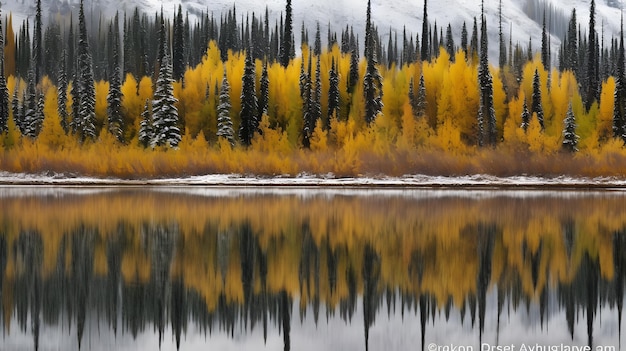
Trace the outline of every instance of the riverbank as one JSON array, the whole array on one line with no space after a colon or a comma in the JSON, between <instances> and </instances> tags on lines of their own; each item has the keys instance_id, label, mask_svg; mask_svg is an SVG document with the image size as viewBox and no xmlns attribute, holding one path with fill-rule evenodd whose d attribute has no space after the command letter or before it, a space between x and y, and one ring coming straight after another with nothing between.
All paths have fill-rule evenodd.
<instances>
[{"instance_id":1,"label":"riverbank","mask_svg":"<svg viewBox=\"0 0 626 351\"><path fill-rule=\"evenodd\" d=\"M215 174L200 176L169 178L141 179L103 178L48 173L44 174L35 174L0 172L0 186L40 185L45 186L196 186L217 187L221 186L238 187L307 187L404 188L516 188L585 189L626 189L626 179L614 177L599 177L593 178L561 176L557 177L522 176L500 177L485 175L447 176L410 175L398 177L389 177L385 176L375 177L368 176L360 177L336 177L331 174L323 176L302 175L294 176L258 177L254 176L234 174Z\"/></svg>"}]
</instances>

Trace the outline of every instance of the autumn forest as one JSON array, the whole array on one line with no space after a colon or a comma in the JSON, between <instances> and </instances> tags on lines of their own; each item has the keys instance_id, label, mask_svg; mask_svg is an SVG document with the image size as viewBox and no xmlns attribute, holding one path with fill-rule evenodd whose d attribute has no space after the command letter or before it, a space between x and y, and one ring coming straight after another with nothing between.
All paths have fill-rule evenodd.
<instances>
[{"instance_id":1,"label":"autumn forest","mask_svg":"<svg viewBox=\"0 0 626 351\"><path fill-rule=\"evenodd\" d=\"M612 176L626 175L626 82L623 38L606 38L597 35L593 0L587 35L581 32L574 8L563 37L551 33L544 14L541 45L513 43L501 22L488 28L484 15L458 28L438 26L428 15L428 3L424 0L422 28L389 33L372 22L369 0L363 10L366 15L365 33L357 33L348 25L337 32L329 24L327 34L317 28L300 28L300 43L296 44L290 0L279 18L244 12L235 7L218 18L208 12L192 18L179 7L172 19L162 14L123 13L88 24L81 4L65 13L49 14L44 27L39 0L34 22L15 26L11 14L6 14L0 30L0 170L12 172L73 174L135 178L222 173L270 175L331 174L336 176L425 174L454 175L458 174ZM487 31L499 30L499 43L487 43ZM497 63L489 61L489 45L499 46ZM552 52L551 40L561 40L559 52Z\"/></svg>"}]
</instances>

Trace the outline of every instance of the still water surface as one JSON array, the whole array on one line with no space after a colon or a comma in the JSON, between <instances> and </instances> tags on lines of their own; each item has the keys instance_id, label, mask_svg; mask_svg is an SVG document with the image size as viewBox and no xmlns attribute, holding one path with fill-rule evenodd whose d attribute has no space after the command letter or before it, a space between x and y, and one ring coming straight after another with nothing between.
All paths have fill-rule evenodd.
<instances>
[{"instance_id":1,"label":"still water surface","mask_svg":"<svg viewBox=\"0 0 626 351\"><path fill-rule=\"evenodd\" d=\"M499 345L512 347L506 351L571 351L573 346L608 351L621 350L621 327L626 271L626 193L618 191L584 192L441 190L406 190L270 189L255 191L244 188L21 188L0 188L0 321L2 350L174 350L430 350L482 350Z\"/></svg>"}]
</instances>

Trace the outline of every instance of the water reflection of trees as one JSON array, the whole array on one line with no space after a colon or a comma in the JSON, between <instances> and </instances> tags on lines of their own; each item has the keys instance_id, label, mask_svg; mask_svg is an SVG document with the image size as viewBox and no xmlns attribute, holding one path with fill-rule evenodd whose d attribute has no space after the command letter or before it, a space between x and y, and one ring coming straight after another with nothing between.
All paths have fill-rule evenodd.
<instances>
[{"instance_id":1,"label":"water reflection of trees","mask_svg":"<svg viewBox=\"0 0 626 351\"><path fill-rule=\"evenodd\" d=\"M626 270L626 223L618 230L600 222L598 232L590 232L588 224L570 216L558 221L558 234L528 231L520 237L515 236L507 222L491 218L442 224L448 235L433 235L432 228L416 220L408 233L388 223L370 227L374 235L362 235L353 227L347 231L337 229L342 218L333 218L322 225L312 222L312 217L284 218L290 230L268 235L273 222L264 226L244 215L223 225L208 216L202 225L190 230L181 220L145 219L139 222L121 219L104 227L79 220L72 225L27 228L22 222L18 231L6 220L0 240L0 290L4 332L10 332L12 317L22 331L32 333L34 345L38 348L42 324L75 327L80 348L88 316L97 316L117 335L119 329L134 336L154 330L162 342L166 329L171 328L177 347L191 322L206 334L224 333L234 337L237 330L249 331L261 328L265 339L276 330L282 335L285 350L289 350L294 307L301 322L311 317L317 325L323 305L327 319L337 315L348 323L362 323L353 319L358 309L362 311L365 350L369 348L369 331L380 313L414 314L420 319L422 350L430 323L442 314L448 320L451 310L458 309L462 321L471 323L482 340L489 292L497 293L497 332L503 311L528 309L531 304L538 304L541 329L549 316L549 294L557 295L558 308L564 310L567 326L573 339L575 323L582 313L586 318L588 343L593 346L594 322L600 305L615 306L620 332Z\"/></svg>"}]
</instances>

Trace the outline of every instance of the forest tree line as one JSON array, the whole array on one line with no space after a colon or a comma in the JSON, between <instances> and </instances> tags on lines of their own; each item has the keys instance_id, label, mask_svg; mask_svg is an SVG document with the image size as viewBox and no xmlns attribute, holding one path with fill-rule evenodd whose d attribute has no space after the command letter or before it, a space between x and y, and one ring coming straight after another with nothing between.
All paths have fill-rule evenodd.
<instances>
[{"instance_id":1,"label":"forest tree line","mask_svg":"<svg viewBox=\"0 0 626 351\"><path fill-rule=\"evenodd\" d=\"M593 30L584 35L573 8L558 54L551 51L552 25L544 10L542 39L539 51L506 38L500 5L498 66L488 62L487 24L484 14L461 27L461 42L457 45L452 27L431 25L425 0L422 34L388 32L386 42L371 18L371 7L368 1L364 39L349 25L338 34L329 26L323 46L319 22L311 36L302 23L298 50L295 41L290 0L278 19L271 21L267 8L264 15L247 14L240 19L235 6L218 19L206 12L193 22L179 5L172 20L157 12L153 17L136 11L98 20L97 30L89 32L81 1L77 26L73 18L50 18L44 29L39 0L33 26L26 20L14 34L11 14L6 19L6 30L2 30L0 89L0 138L7 157L0 167L12 171L41 171L59 162L56 150L67 150L70 157L54 170L116 175L172 172L186 161L185 172L226 172L295 173L302 172L351 174L372 171L367 165L381 173L402 172L384 159L400 163L411 155L434 154L457 158L480 155L484 158L526 154L555 156L582 151L583 164L611 172L622 172L605 165L606 154L626 157L625 81L623 36L606 39ZM142 157L154 163L172 163L176 157L159 152L170 148L180 149L187 159L171 167L142 164ZM90 161L94 147L114 150L105 166L97 166ZM496 172L479 163L460 171ZM254 151L263 155L263 167L250 160ZM595 29L595 4L592 0L589 28ZM234 155L246 165L237 166L223 159ZM416 164L401 169L415 172ZM301 160L314 156L314 163Z\"/></svg>"}]
</instances>

